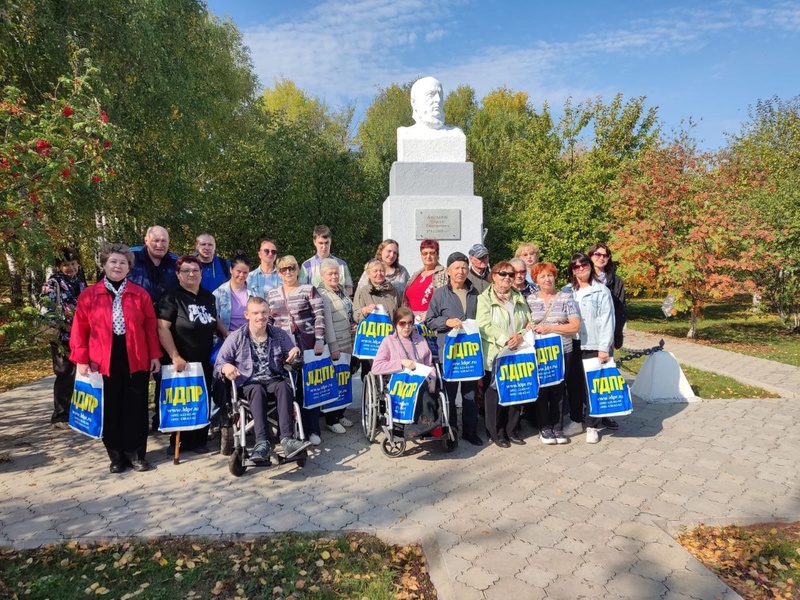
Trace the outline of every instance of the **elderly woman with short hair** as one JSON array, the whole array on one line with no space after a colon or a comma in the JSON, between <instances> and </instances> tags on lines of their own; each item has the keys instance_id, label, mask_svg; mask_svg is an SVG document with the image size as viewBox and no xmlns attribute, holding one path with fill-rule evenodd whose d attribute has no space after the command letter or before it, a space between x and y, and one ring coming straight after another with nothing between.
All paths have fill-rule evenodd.
<instances>
[{"instance_id":1,"label":"elderly woman with short hair","mask_svg":"<svg viewBox=\"0 0 800 600\"><path fill-rule=\"evenodd\" d=\"M329 347L332 359L337 361L342 353L352 355L353 345L353 335L356 327L353 304L340 282L340 267L337 261L328 258L322 261L320 267L321 282L317 289L323 301L325 321L325 340ZM353 425L352 421L344 416L345 408L325 413L327 428L334 433L341 434L347 432L345 428Z\"/></svg>"},{"instance_id":2,"label":"elderly woman with short hair","mask_svg":"<svg viewBox=\"0 0 800 600\"><path fill-rule=\"evenodd\" d=\"M70 338L70 360L75 363L79 374L86 376L91 370L103 374L104 404L103 441L111 461L110 468L111 473L122 473L128 465L137 471L149 471L150 465L146 458L148 427L148 385L150 373L159 372L161 351L152 300L146 290L126 279L134 262L134 256L126 245L112 243L104 248L99 258L105 275L80 295L75 311Z\"/></svg>"},{"instance_id":3,"label":"elderly woman with short hair","mask_svg":"<svg viewBox=\"0 0 800 600\"><path fill-rule=\"evenodd\" d=\"M533 243L528 243L526 242L519 245L515 253L514 257L522 260L525 264L527 273L526 278L529 283L536 283L530 275L530 271L539 260L539 255L540 251L539 246Z\"/></svg>"},{"instance_id":4,"label":"elderly woman with short hair","mask_svg":"<svg viewBox=\"0 0 800 600\"><path fill-rule=\"evenodd\" d=\"M538 291L538 287L535 283L531 283L526 279L530 274L524 261L518 257L509 261L513 267L515 276L512 284L515 289L521 293L526 300L527 300L530 295Z\"/></svg>"}]
</instances>

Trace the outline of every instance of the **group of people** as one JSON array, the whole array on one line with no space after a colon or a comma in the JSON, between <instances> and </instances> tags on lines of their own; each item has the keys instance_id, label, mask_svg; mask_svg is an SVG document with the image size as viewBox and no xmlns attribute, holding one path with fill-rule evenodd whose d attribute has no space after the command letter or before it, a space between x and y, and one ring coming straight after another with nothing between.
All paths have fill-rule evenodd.
<instances>
[{"instance_id":1,"label":"group of people","mask_svg":"<svg viewBox=\"0 0 800 600\"><path fill-rule=\"evenodd\" d=\"M539 263L537 246L522 243L514 259L490 265L488 251L481 243L450 255L442 266L436 240L423 240L420 246L422 268L412 274L400 264L398 242L383 240L355 287L347 263L331 254L332 231L322 224L313 230L314 256L301 264L291 255L280 256L274 239L261 239L255 266L244 253L227 261L217 256L214 237L206 232L196 237L196 253L179 256L169 253L169 234L162 226L149 227L141 247L107 244L100 256L102 273L96 285L86 286L76 249L62 248L44 290L50 312L57 317L59 333L52 346L55 373L53 427L67 428L74 373L100 372L104 377L104 440L112 472L147 470L148 384L152 374L158 400L161 365L172 364L179 373L190 363L199 362L218 406L224 406L225 379L235 382L249 399L255 423L254 460L265 460L271 447L265 419L267 401L277 401L281 444L287 456L321 442L320 409L300 410L308 441L292 439L291 393L286 366L308 350L319 356L327 345L333 360L352 352L357 325L380 306L394 318L395 332L386 339L375 362L352 360L351 370L381 373L436 360L412 325L423 322L438 335L441 350L445 335L468 319L477 319L483 345L485 376L477 382L442 382L451 406L451 426L457 427L455 400L460 390L462 401L461 437L474 445L483 445L478 429L479 412L483 410L486 436L501 448L521 442L520 417L536 422L542 443L565 443L564 417L585 424L589 443L598 441L598 428L617 426L612 420L587 417L581 358L609 359L624 323L624 285L614 271L610 250L601 243L571 257L568 288L556 289L557 269L552 263ZM562 335L568 374L565 384L546 389L533 405L499 407L496 390L491 384L493 360L502 348L516 349L529 329ZM180 449L208 453L208 428L180 432ZM335 434L344 434L353 424L341 410L325 413L325 428ZM151 429L158 429L158 410L154 413ZM174 433L169 452L177 441Z\"/></svg>"}]
</instances>

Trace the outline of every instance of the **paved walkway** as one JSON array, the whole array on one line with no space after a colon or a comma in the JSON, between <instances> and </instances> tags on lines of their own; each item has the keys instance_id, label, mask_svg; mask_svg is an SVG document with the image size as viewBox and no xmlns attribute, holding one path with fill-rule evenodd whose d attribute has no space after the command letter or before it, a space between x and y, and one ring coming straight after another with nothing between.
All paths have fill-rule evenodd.
<instances>
[{"instance_id":1,"label":"paved walkway","mask_svg":"<svg viewBox=\"0 0 800 600\"><path fill-rule=\"evenodd\" d=\"M625 332L625 347L639 349L657 346L661 338L665 339L665 350L673 353L679 363L730 377L742 383L771 391L785 398L800 398L800 367L794 366L759 358L747 356L681 339L656 335L627 328Z\"/></svg>"},{"instance_id":2,"label":"paved walkway","mask_svg":"<svg viewBox=\"0 0 800 600\"><path fill-rule=\"evenodd\" d=\"M604 432L600 445L587 445L580 434L565 446L542 446L532 437L527 445L504 449L461 445L453 454L444 454L437 442L415 446L401 459L388 459L354 429L344 436L329 435L303 471L289 466L249 471L238 480L229 474L224 457L188 455L177 467L163 454L167 436L151 437L150 456L157 468L149 473L110 474L102 445L70 432L56 433L47 426L52 378L0 395L0 452L11 458L0 463L0 544L26 547L73 538L89 540L118 536L209 535L254 535L283 531L335 531L353 529L373 531L392 541L422 540L440 598L479 599L709 599L738 597L682 549L670 535L681 523L799 519L800 403L790 399L707 401L690 404L637 404L617 432Z\"/></svg>"}]
</instances>

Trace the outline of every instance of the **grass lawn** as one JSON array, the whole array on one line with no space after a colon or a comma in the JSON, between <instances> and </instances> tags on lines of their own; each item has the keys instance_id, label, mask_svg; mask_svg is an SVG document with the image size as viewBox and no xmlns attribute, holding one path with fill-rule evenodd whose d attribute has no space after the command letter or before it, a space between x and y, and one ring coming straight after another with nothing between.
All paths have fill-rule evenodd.
<instances>
[{"instance_id":1,"label":"grass lawn","mask_svg":"<svg viewBox=\"0 0 800 600\"><path fill-rule=\"evenodd\" d=\"M761 388L743 384L731 378L706 371L686 366L681 367L695 394L699 397L705 399L767 398L775 398L780 396ZM620 368L634 375L638 373L646 357L641 357L617 364Z\"/></svg>"},{"instance_id":2,"label":"grass lawn","mask_svg":"<svg viewBox=\"0 0 800 600\"><path fill-rule=\"evenodd\" d=\"M800 522L790 523L765 523L746 526L733 526L729 525L714 527L701 524L697 527L678 536L678 541L690 552L744 598L748 600L787 599L800 598Z\"/></svg>"},{"instance_id":3,"label":"grass lawn","mask_svg":"<svg viewBox=\"0 0 800 600\"><path fill-rule=\"evenodd\" d=\"M757 314L750 311L750 297L709 305L698 323L696 342L744 354L800 366L800 336L787 332L777 316ZM662 299L644 299L630 298L628 302L629 317L628 326L634 329L670 336L685 338L690 322L688 314L680 314L674 317L666 318L661 310Z\"/></svg>"},{"instance_id":4,"label":"grass lawn","mask_svg":"<svg viewBox=\"0 0 800 600\"><path fill-rule=\"evenodd\" d=\"M431 600L437 597L428 575L420 546L388 546L374 536L352 533L338 537L325 537L309 534L284 534L247 541L221 541L170 539L108 544L81 544L74 542L33 550L0 550L0 597L63 600L101 596L126 600L137 597L149 600L182 598L211 599L279 598L333 600L345 598L377 600Z\"/></svg>"}]
</instances>

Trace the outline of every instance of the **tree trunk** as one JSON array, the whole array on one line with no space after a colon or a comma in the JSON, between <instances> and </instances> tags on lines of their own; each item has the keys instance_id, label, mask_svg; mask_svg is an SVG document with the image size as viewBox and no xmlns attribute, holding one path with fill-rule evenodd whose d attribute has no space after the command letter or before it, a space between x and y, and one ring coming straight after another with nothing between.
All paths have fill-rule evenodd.
<instances>
[{"instance_id":1,"label":"tree trunk","mask_svg":"<svg viewBox=\"0 0 800 600\"><path fill-rule=\"evenodd\" d=\"M691 310L691 319L689 331L687 333L686 337L689 339L695 339L697 334L697 320L699 316L700 310L698 305L694 301Z\"/></svg>"},{"instance_id":2,"label":"tree trunk","mask_svg":"<svg viewBox=\"0 0 800 600\"><path fill-rule=\"evenodd\" d=\"M16 308L22 307L24 302L23 287L23 281L15 260L9 253L5 254L8 266L10 278L10 298L12 306Z\"/></svg>"}]
</instances>

